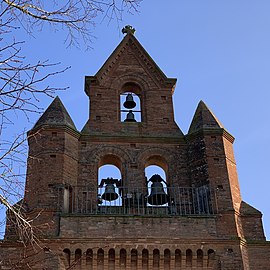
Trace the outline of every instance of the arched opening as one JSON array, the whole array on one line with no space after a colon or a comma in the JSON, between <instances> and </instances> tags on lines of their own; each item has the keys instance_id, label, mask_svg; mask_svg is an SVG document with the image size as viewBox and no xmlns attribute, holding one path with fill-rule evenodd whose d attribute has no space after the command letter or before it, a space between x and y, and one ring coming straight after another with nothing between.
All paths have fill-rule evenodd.
<instances>
[{"instance_id":1,"label":"arched opening","mask_svg":"<svg viewBox=\"0 0 270 270\"><path fill-rule=\"evenodd\" d=\"M141 89L137 84L133 83L127 83L122 87L120 97L120 121L123 122L140 122L142 121L141 108L141 98L140 100L141 93Z\"/></svg>"},{"instance_id":2,"label":"arched opening","mask_svg":"<svg viewBox=\"0 0 270 270\"><path fill-rule=\"evenodd\" d=\"M207 267L212 267L214 263L215 259L215 251L213 249L209 249L208 252L208 253Z\"/></svg>"},{"instance_id":3,"label":"arched opening","mask_svg":"<svg viewBox=\"0 0 270 270\"><path fill-rule=\"evenodd\" d=\"M158 249L154 249L153 252L153 268L154 270L158 270L159 269L160 261L160 253Z\"/></svg>"},{"instance_id":4,"label":"arched opening","mask_svg":"<svg viewBox=\"0 0 270 270\"><path fill-rule=\"evenodd\" d=\"M97 269L99 270L103 270L104 268L104 250L102 249L98 249L97 254Z\"/></svg>"},{"instance_id":5,"label":"arched opening","mask_svg":"<svg viewBox=\"0 0 270 270\"><path fill-rule=\"evenodd\" d=\"M143 249L142 252L142 269L146 270L150 269L148 268L149 266L148 267L149 263L149 253L147 249Z\"/></svg>"},{"instance_id":6,"label":"arched opening","mask_svg":"<svg viewBox=\"0 0 270 270\"><path fill-rule=\"evenodd\" d=\"M93 267L93 250L91 249L87 249L86 254L86 265L88 270L92 269Z\"/></svg>"},{"instance_id":7,"label":"arched opening","mask_svg":"<svg viewBox=\"0 0 270 270\"><path fill-rule=\"evenodd\" d=\"M166 171L160 166L155 164L154 162L153 166L150 162L151 165L148 165L145 169L145 174L147 186L148 194L147 200L148 206L167 206L170 201L169 195L168 192L168 184L166 175Z\"/></svg>"},{"instance_id":8,"label":"arched opening","mask_svg":"<svg viewBox=\"0 0 270 270\"><path fill-rule=\"evenodd\" d=\"M177 249L175 251L175 267L176 269L180 269L182 264L182 257L181 250Z\"/></svg>"},{"instance_id":9,"label":"arched opening","mask_svg":"<svg viewBox=\"0 0 270 270\"><path fill-rule=\"evenodd\" d=\"M121 249L120 252L120 260L119 265L120 263L120 269L124 269L122 270L126 269L126 263L127 253L125 249Z\"/></svg>"},{"instance_id":10,"label":"arched opening","mask_svg":"<svg viewBox=\"0 0 270 270\"><path fill-rule=\"evenodd\" d=\"M115 251L114 249L110 249L108 255L108 270L114 270L115 268Z\"/></svg>"},{"instance_id":11,"label":"arched opening","mask_svg":"<svg viewBox=\"0 0 270 270\"><path fill-rule=\"evenodd\" d=\"M77 269L80 269L81 265L82 253L81 249L76 249L75 252L75 264Z\"/></svg>"},{"instance_id":12,"label":"arched opening","mask_svg":"<svg viewBox=\"0 0 270 270\"><path fill-rule=\"evenodd\" d=\"M71 253L69 249L64 249L63 251L66 264L68 265L66 266L70 266L70 263Z\"/></svg>"},{"instance_id":13,"label":"arched opening","mask_svg":"<svg viewBox=\"0 0 270 270\"><path fill-rule=\"evenodd\" d=\"M119 158L113 155L106 155L101 159L99 163L98 178L98 191L97 200L99 206L117 206L122 205L121 187L122 185L121 178L121 162Z\"/></svg>"},{"instance_id":14,"label":"arched opening","mask_svg":"<svg viewBox=\"0 0 270 270\"><path fill-rule=\"evenodd\" d=\"M200 249L198 249L197 252L197 267L202 267L203 265L203 251Z\"/></svg>"},{"instance_id":15,"label":"arched opening","mask_svg":"<svg viewBox=\"0 0 270 270\"><path fill-rule=\"evenodd\" d=\"M167 270L167 269L170 270L170 264L171 258L171 254L169 249L165 249L164 252L164 268Z\"/></svg>"},{"instance_id":16,"label":"arched opening","mask_svg":"<svg viewBox=\"0 0 270 270\"><path fill-rule=\"evenodd\" d=\"M187 251L186 249L186 265L187 267L191 267L192 265L192 250L188 249Z\"/></svg>"},{"instance_id":17,"label":"arched opening","mask_svg":"<svg viewBox=\"0 0 270 270\"><path fill-rule=\"evenodd\" d=\"M132 249L131 252L131 269L137 269L138 257L138 253L136 249Z\"/></svg>"}]
</instances>

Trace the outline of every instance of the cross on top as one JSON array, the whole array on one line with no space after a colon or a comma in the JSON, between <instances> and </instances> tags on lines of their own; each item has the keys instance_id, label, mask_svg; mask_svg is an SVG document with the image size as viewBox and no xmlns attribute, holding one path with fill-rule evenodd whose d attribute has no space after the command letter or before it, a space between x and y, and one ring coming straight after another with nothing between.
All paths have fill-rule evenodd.
<instances>
[{"instance_id":1,"label":"cross on top","mask_svg":"<svg viewBox=\"0 0 270 270\"><path fill-rule=\"evenodd\" d=\"M136 30L135 31L135 27L134 29L131 25L127 25L122 29L122 33L124 34L128 34L129 33L134 34Z\"/></svg>"}]
</instances>

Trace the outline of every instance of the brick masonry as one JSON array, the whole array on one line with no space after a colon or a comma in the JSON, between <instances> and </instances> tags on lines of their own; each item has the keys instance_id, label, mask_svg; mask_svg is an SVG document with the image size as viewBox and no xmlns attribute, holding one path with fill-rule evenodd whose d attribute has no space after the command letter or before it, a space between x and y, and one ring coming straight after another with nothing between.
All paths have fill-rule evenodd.
<instances>
[{"instance_id":1,"label":"brick masonry","mask_svg":"<svg viewBox=\"0 0 270 270\"><path fill-rule=\"evenodd\" d=\"M188 269L265 270L270 269L270 244L265 240L260 212L242 201L233 150L233 138L203 102L199 103L188 133L184 135L174 121L172 98L176 79L166 77L132 34L128 33L95 76L87 76L85 80L85 91L90 101L90 118L80 133L75 126L59 98L56 98L29 133L29 153L26 184L24 200L20 203L24 205L24 215L32 221L34 231L39 241L21 244L23 237L12 215L8 214L5 238L0 244L0 269L160 269ZM86 187L90 190L96 190L98 186L98 169L105 164L115 165L120 171L123 186L131 191L136 187L145 189L145 168L150 165L160 166L165 172L167 184L171 187L181 187L196 188L208 186L215 192L210 204L215 205L213 213L151 216L145 215L103 215L84 212L74 212L74 188L78 186ZM139 96L142 122L121 122L120 95L130 91ZM93 193L92 197L86 200L97 208L97 193Z\"/></svg>"}]
</instances>

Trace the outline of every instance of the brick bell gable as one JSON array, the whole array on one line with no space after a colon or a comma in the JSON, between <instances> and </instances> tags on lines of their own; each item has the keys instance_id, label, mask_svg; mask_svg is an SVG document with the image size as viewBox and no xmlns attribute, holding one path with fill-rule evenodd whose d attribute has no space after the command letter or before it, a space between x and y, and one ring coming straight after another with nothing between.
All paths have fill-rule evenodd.
<instances>
[{"instance_id":1,"label":"brick bell gable","mask_svg":"<svg viewBox=\"0 0 270 270\"><path fill-rule=\"evenodd\" d=\"M17 204L24 207L22 213L30 221L39 242L29 241L28 233L19 234L19 228L12 215L8 214L5 240L0 243L0 269L79 269L118 270L122 269L151 270L171 269L224 270L269 270L270 245L264 236L260 212L242 200L233 148L234 139L202 100L199 102L189 129L185 136L175 122L172 97L177 79L167 78L135 37L131 27L127 27L125 37L96 74L85 78L85 89L90 105L89 118L81 132L77 131L72 120L59 98L55 99L28 134L29 153L24 200ZM108 178L100 179L99 174L104 165L114 166L121 176L117 180L107 172ZM153 164L165 173L161 176L157 171L147 178L146 169ZM131 96L137 107L123 105Z\"/></svg>"}]
</instances>

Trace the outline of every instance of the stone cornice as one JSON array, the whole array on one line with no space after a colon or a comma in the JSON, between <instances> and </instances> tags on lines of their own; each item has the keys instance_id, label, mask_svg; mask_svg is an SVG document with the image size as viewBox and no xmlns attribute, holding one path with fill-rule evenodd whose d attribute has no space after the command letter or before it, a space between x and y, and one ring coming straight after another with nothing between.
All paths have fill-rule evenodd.
<instances>
[{"instance_id":1,"label":"stone cornice","mask_svg":"<svg viewBox=\"0 0 270 270\"><path fill-rule=\"evenodd\" d=\"M229 132L222 128L218 128L214 129L215 128L211 128L207 129L201 129L193 133L187 134L185 137L188 141L193 139L197 137L205 136L210 135L214 136L215 135L222 136L228 140L229 142L233 143L235 139Z\"/></svg>"},{"instance_id":2,"label":"stone cornice","mask_svg":"<svg viewBox=\"0 0 270 270\"><path fill-rule=\"evenodd\" d=\"M183 137L169 137L163 136L165 137L159 136L161 137L153 136L135 136L125 135L121 136L117 135L94 135L82 134L79 140L81 141L102 142L115 142L122 143L120 142L127 143L153 143L174 144L186 144L185 138Z\"/></svg>"},{"instance_id":3,"label":"stone cornice","mask_svg":"<svg viewBox=\"0 0 270 270\"><path fill-rule=\"evenodd\" d=\"M44 130L48 131L49 130L53 131L60 130L65 132L69 134L78 139L80 137L81 133L79 131L75 130L68 126L64 125L43 125L36 128L34 128L28 131L27 134L28 138L35 135Z\"/></svg>"}]
</instances>

